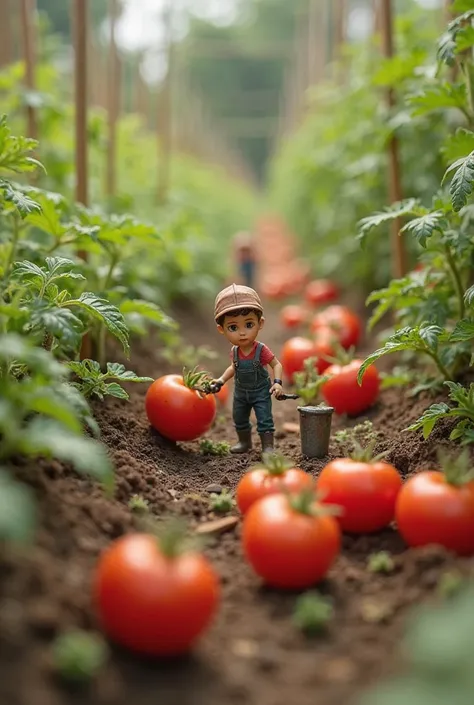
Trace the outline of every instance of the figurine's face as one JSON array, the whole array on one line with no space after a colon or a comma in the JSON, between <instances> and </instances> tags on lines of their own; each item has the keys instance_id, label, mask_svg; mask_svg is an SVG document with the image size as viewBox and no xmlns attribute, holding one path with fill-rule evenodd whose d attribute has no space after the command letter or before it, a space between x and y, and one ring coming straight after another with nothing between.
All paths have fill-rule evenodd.
<instances>
[{"instance_id":1,"label":"figurine's face","mask_svg":"<svg viewBox=\"0 0 474 705\"><path fill-rule=\"evenodd\" d=\"M218 330L234 345L247 347L253 344L264 324L264 319L262 316L259 321L257 314L252 311L245 315L226 315L222 326L218 325Z\"/></svg>"}]
</instances>

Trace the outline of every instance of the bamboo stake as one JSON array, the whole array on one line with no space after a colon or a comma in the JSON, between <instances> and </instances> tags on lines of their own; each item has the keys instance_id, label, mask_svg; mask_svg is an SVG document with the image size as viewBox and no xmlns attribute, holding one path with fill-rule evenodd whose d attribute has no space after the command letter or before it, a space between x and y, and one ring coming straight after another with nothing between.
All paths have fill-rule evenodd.
<instances>
[{"instance_id":1,"label":"bamboo stake","mask_svg":"<svg viewBox=\"0 0 474 705\"><path fill-rule=\"evenodd\" d=\"M24 79L27 91L35 91L35 49L34 45L36 4L36 0L20 0L20 13L23 48L23 53L25 64L25 75ZM35 110L31 105L26 105L27 135L32 138L36 139L38 135L37 122Z\"/></svg>"},{"instance_id":2,"label":"bamboo stake","mask_svg":"<svg viewBox=\"0 0 474 705\"><path fill-rule=\"evenodd\" d=\"M388 143L389 173L389 195L392 203L402 200L402 193L399 157L399 146L397 137L393 134ZM401 219L397 218L392 221L392 232L391 236L392 252L392 271L394 277L399 278L406 274L406 257L405 244L400 232L402 226ZM386 58L390 58L394 55L392 17L392 5L391 0L381 0L381 21L383 53ZM395 95L393 89L389 88L386 95L387 105L390 111L395 105Z\"/></svg>"},{"instance_id":3,"label":"bamboo stake","mask_svg":"<svg viewBox=\"0 0 474 705\"><path fill-rule=\"evenodd\" d=\"M117 121L119 112L120 90L119 61L116 44L116 24L118 7L117 0L109 0L109 19L110 23L108 81L108 103L107 107L108 121L108 143L106 167L106 195L110 198L114 196L116 192L116 154L117 132Z\"/></svg>"},{"instance_id":4,"label":"bamboo stake","mask_svg":"<svg viewBox=\"0 0 474 705\"><path fill-rule=\"evenodd\" d=\"M12 29L10 0L0 0L0 67L7 65L13 61L12 40Z\"/></svg>"},{"instance_id":5,"label":"bamboo stake","mask_svg":"<svg viewBox=\"0 0 474 705\"><path fill-rule=\"evenodd\" d=\"M172 35L172 6L173 0L168 0L164 7L163 14L163 21L165 37L164 48L167 61L167 70L161 94L158 109L158 132L159 154L157 199L159 204L164 204L167 200L169 188L172 146L172 86L174 62Z\"/></svg>"}]
</instances>

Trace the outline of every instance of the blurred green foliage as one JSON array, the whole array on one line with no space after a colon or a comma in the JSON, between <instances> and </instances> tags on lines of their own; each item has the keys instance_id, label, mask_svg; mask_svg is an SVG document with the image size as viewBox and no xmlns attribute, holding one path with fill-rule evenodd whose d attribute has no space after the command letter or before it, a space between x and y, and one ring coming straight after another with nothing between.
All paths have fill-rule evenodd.
<instances>
[{"instance_id":1,"label":"blurred green foliage","mask_svg":"<svg viewBox=\"0 0 474 705\"><path fill-rule=\"evenodd\" d=\"M301 240L302 247L319 276L333 276L346 286L360 285L366 294L390 279L390 245L389 226L385 227L384 236L371 240L363 251L356 237L358 219L389 204L387 142L394 133L399 139L403 193L429 203L441 180L445 164L440 156L440 149L446 130L446 122L462 125L463 115L453 108L447 110L441 100L439 110L435 101L431 110L425 105L419 109L407 100L433 81L436 71L435 40L440 32L439 16L412 4L411 10L396 20L396 55L392 60L381 59L379 48L373 40L348 48L344 63L345 79L339 84L329 80L311 91L306 119L297 133L284 143L273 164L270 188L270 199L280 207ZM394 87L398 101L395 109L389 111L384 100L384 90ZM415 252L417 247L407 243L411 253Z\"/></svg>"}]
</instances>

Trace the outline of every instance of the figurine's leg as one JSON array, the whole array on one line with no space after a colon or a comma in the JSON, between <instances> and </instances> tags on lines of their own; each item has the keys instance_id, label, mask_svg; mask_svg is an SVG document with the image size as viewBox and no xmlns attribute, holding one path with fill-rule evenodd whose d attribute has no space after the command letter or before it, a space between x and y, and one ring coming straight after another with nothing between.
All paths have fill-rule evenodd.
<instances>
[{"instance_id":1,"label":"figurine's leg","mask_svg":"<svg viewBox=\"0 0 474 705\"><path fill-rule=\"evenodd\" d=\"M233 407L233 418L239 441L230 449L231 453L238 454L248 452L252 447L250 416L252 407L245 394L241 396L236 392L234 392Z\"/></svg>"},{"instance_id":2,"label":"figurine's leg","mask_svg":"<svg viewBox=\"0 0 474 705\"><path fill-rule=\"evenodd\" d=\"M257 421L257 430L260 436L262 447L262 453L268 452L272 452L274 448L274 424L272 412L272 399L266 388L263 393L258 395L254 403L254 408Z\"/></svg>"}]
</instances>

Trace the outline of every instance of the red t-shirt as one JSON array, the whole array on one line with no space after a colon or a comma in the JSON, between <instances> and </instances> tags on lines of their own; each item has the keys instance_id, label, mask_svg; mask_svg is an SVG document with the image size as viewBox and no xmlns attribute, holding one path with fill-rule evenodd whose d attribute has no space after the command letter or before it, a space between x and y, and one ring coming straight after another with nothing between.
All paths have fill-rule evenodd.
<instances>
[{"instance_id":1,"label":"red t-shirt","mask_svg":"<svg viewBox=\"0 0 474 705\"><path fill-rule=\"evenodd\" d=\"M263 344L260 355L260 361L263 367L264 366L268 365L273 359L275 357L273 352L265 345ZM259 341L255 341L253 345L252 349L248 355L244 355L241 349L238 347L238 358L244 360L254 359L256 349ZM230 356L233 360L233 350L231 347Z\"/></svg>"}]
</instances>

